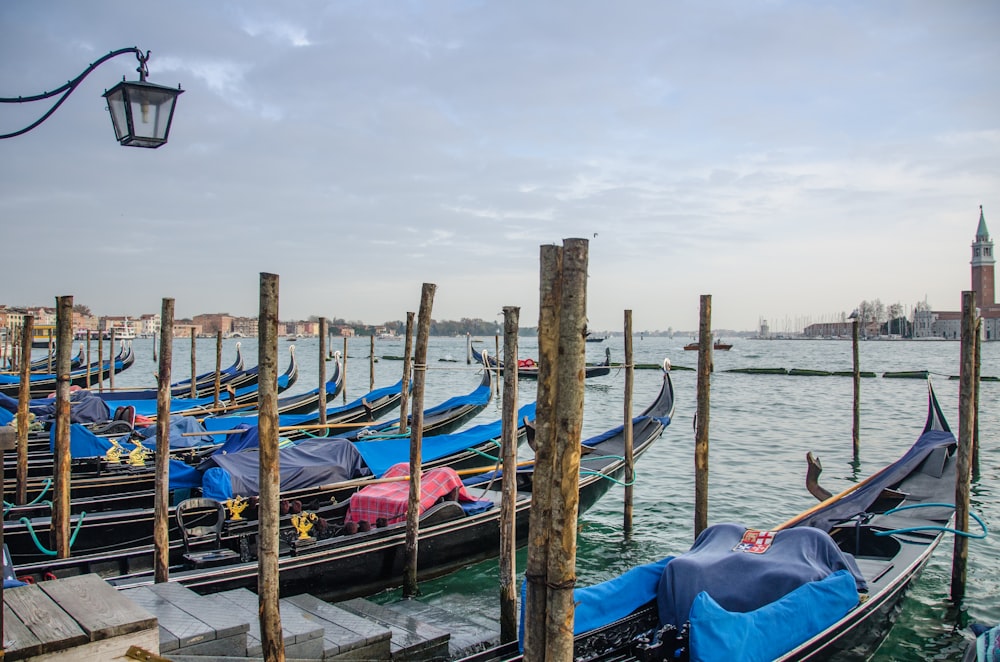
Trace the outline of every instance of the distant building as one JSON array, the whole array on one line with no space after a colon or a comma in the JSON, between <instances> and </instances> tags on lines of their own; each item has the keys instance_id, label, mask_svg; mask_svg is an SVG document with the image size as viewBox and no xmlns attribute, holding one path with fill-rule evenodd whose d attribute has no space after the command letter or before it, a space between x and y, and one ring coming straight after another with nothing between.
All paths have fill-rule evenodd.
<instances>
[{"instance_id":1,"label":"distant building","mask_svg":"<svg viewBox=\"0 0 1000 662\"><path fill-rule=\"evenodd\" d=\"M232 334L234 318L227 313L217 313L213 314L201 314L193 317L193 322L201 327L204 333L213 335L220 331L226 336Z\"/></svg>"},{"instance_id":2,"label":"distant building","mask_svg":"<svg viewBox=\"0 0 1000 662\"><path fill-rule=\"evenodd\" d=\"M1000 338L1000 305L995 300L995 262L994 247L987 228L981 205L980 214L975 240L972 244L971 273L971 290L975 292L976 305L979 309L982 320L981 338L988 341ZM958 311L941 311L915 310L914 315L914 337L938 337L950 339L959 339L961 335L962 312Z\"/></svg>"},{"instance_id":3,"label":"distant building","mask_svg":"<svg viewBox=\"0 0 1000 662\"><path fill-rule=\"evenodd\" d=\"M230 335L233 337L257 337L258 333L258 318L254 317L237 317L232 319L232 329Z\"/></svg>"}]
</instances>

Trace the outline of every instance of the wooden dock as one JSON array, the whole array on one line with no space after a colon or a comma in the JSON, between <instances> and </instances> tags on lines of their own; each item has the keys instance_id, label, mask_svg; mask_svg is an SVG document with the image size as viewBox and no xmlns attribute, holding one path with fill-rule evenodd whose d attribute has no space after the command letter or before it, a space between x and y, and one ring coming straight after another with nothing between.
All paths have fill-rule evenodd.
<instances>
[{"instance_id":1,"label":"wooden dock","mask_svg":"<svg viewBox=\"0 0 1000 662\"><path fill-rule=\"evenodd\" d=\"M292 660L376 660L411 661L452 659L476 652L498 641L499 633L462 617L411 599L383 606L361 598L331 604L307 594L280 599L279 603L286 658ZM209 659L230 662L259 660L261 653L257 595L244 588L204 596L178 584L168 582L148 586L123 589L122 594L159 618L159 656L174 662L205 662Z\"/></svg>"},{"instance_id":2,"label":"wooden dock","mask_svg":"<svg viewBox=\"0 0 1000 662\"><path fill-rule=\"evenodd\" d=\"M125 660L130 645L154 650L158 647L157 620L154 615L137 605L96 575L88 574L4 590L4 660Z\"/></svg>"},{"instance_id":3,"label":"wooden dock","mask_svg":"<svg viewBox=\"0 0 1000 662\"><path fill-rule=\"evenodd\" d=\"M204 596L173 582L117 590L93 573L9 589L4 592L6 649L0 660L134 660L182 662L245 662L262 659L257 594L243 588ZM479 651L499 641L498 626L476 622L414 599L381 605L361 598L333 604L307 594L280 599L280 610L286 660L382 660L399 662L456 659Z\"/></svg>"}]
</instances>

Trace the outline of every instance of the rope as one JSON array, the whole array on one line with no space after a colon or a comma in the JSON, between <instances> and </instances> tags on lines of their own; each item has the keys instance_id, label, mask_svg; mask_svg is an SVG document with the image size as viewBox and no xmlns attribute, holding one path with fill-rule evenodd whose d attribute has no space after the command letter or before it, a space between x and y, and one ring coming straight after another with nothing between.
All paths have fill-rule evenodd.
<instances>
[{"instance_id":1,"label":"rope","mask_svg":"<svg viewBox=\"0 0 1000 662\"><path fill-rule=\"evenodd\" d=\"M970 510L969 515L979 524L982 529L982 534L974 534L970 532L963 531L948 527L933 525L918 526L884 531L876 531L873 535L880 536L886 536L895 534L929 530L950 533L964 537L978 539L985 539L989 533L986 525L982 519ZM886 511L883 515L888 515L897 512L914 508L931 507L940 507L955 508L955 504L939 503L925 503L923 504L914 504L897 507Z\"/></svg>"},{"instance_id":2,"label":"rope","mask_svg":"<svg viewBox=\"0 0 1000 662\"><path fill-rule=\"evenodd\" d=\"M45 495L51 486L52 478L50 477L45 479L44 485L40 493L35 498L24 505L27 506L38 504ZM9 503L11 502L3 501L4 509L4 516L17 504Z\"/></svg>"},{"instance_id":3,"label":"rope","mask_svg":"<svg viewBox=\"0 0 1000 662\"><path fill-rule=\"evenodd\" d=\"M32 540L40 552L48 556L53 556L57 555L57 551L50 550L43 546L39 540L31 522L27 517L23 517L18 521L25 525ZM70 538L69 547L72 548L86 515L86 511L81 511L78 522Z\"/></svg>"}]
</instances>

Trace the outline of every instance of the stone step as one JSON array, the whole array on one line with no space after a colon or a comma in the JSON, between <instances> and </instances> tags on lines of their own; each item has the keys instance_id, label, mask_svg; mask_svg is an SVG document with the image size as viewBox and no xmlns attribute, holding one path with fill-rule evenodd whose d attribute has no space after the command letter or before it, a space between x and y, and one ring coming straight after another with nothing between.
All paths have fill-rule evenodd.
<instances>
[{"instance_id":1,"label":"stone step","mask_svg":"<svg viewBox=\"0 0 1000 662\"><path fill-rule=\"evenodd\" d=\"M280 600L282 616L293 607L300 609L303 617L324 628L324 660L389 660L391 632L388 627L307 594L303 594Z\"/></svg>"},{"instance_id":2,"label":"stone step","mask_svg":"<svg viewBox=\"0 0 1000 662\"><path fill-rule=\"evenodd\" d=\"M408 616L450 633L448 659L456 659L468 656L499 644L500 634L498 621L476 620L468 618L462 614L413 599L406 599L395 602L383 604L386 608Z\"/></svg>"},{"instance_id":3,"label":"stone step","mask_svg":"<svg viewBox=\"0 0 1000 662\"><path fill-rule=\"evenodd\" d=\"M337 607L364 617L385 626L391 631L390 650L392 660L417 661L421 660L444 659L448 657L450 634L448 630L423 622L419 619L399 612L361 598L336 603Z\"/></svg>"},{"instance_id":4,"label":"stone step","mask_svg":"<svg viewBox=\"0 0 1000 662\"><path fill-rule=\"evenodd\" d=\"M314 621L304 617L300 609L295 607L283 608L279 602L284 647L286 658L323 659L324 647L324 629ZM203 596L206 600L210 600L222 607L226 606L234 612L241 612L244 618L248 620L249 626L246 656L253 657L261 655L262 649L258 610L259 596L248 589L242 588Z\"/></svg>"},{"instance_id":5,"label":"stone step","mask_svg":"<svg viewBox=\"0 0 1000 662\"><path fill-rule=\"evenodd\" d=\"M227 656L246 656L248 640L249 622L245 616L205 598L185 586L172 582L166 582L152 585L120 590L121 594L156 616L159 624L160 652L164 654Z\"/></svg>"}]
</instances>

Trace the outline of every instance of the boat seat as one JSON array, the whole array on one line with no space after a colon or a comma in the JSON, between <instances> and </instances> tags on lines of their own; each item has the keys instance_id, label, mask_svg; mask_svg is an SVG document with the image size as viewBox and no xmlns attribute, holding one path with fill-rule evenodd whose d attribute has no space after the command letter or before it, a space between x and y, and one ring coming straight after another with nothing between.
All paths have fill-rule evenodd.
<instances>
[{"instance_id":1,"label":"boat seat","mask_svg":"<svg viewBox=\"0 0 1000 662\"><path fill-rule=\"evenodd\" d=\"M226 519L225 509L222 503L212 499L202 498L192 498L181 502L176 508L176 518L181 531L184 548L183 559L195 568L203 568L232 563L240 561L240 554L230 549L222 548L221 543L223 525ZM205 544L212 545L205 549Z\"/></svg>"}]
</instances>

